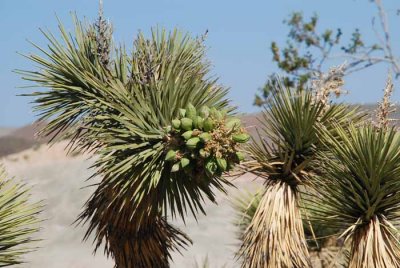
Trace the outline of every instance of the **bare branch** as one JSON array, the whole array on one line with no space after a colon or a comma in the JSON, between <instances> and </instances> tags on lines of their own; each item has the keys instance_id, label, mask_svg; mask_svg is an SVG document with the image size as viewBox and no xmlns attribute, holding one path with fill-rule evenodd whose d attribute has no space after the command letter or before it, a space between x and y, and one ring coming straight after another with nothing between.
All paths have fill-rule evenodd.
<instances>
[{"instance_id":1,"label":"bare branch","mask_svg":"<svg viewBox=\"0 0 400 268\"><path fill-rule=\"evenodd\" d=\"M375 3L378 9L379 17L381 25L381 27L384 33L385 47L384 45L385 51L385 53L388 58L391 59L392 66L391 66L397 78L400 74L400 68L398 60L395 58L393 53L390 34L389 29L389 25L387 15L383 6L382 0L374 0Z\"/></svg>"}]
</instances>

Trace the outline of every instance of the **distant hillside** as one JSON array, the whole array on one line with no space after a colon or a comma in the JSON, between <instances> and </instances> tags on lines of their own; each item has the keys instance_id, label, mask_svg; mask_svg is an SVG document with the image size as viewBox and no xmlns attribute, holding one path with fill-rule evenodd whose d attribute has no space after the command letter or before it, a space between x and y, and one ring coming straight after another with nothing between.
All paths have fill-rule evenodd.
<instances>
[{"instance_id":1,"label":"distant hillside","mask_svg":"<svg viewBox=\"0 0 400 268\"><path fill-rule=\"evenodd\" d=\"M43 124L34 123L24 127L16 129L0 128L0 157L15 153L17 153L30 148L36 145L46 142L46 140L38 140L35 135L37 131L43 127ZM253 137L256 137L256 128L259 124L258 122L258 118L261 118L261 113L253 113L253 114L242 115L242 120L247 129ZM366 111L372 115L376 109L378 105L368 104L366 105L361 105L361 108ZM400 119L400 107L398 107L396 112L390 117ZM395 122L399 125L400 125L400 122Z\"/></svg>"},{"instance_id":2,"label":"distant hillside","mask_svg":"<svg viewBox=\"0 0 400 268\"><path fill-rule=\"evenodd\" d=\"M11 154L17 153L30 148L38 144L45 142L44 140L40 140L36 138L35 134L44 124L34 123L33 124L25 126L21 128L15 129L0 129L0 157L5 156Z\"/></svg>"},{"instance_id":3,"label":"distant hillside","mask_svg":"<svg viewBox=\"0 0 400 268\"><path fill-rule=\"evenodd\" d=\"M2 137L9 134L15 130L15 128L8 128L0 127L0 137Z\"/></svg>"}]
</instances>

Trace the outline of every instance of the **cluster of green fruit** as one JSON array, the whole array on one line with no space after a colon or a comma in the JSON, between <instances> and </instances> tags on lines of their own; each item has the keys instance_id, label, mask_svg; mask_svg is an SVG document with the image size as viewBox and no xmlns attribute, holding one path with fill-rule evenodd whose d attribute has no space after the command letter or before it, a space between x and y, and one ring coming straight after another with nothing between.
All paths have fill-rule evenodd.
<instances>
[{"instance_id":1,"label":"cluster of green fruit","mask_svg":"<svg viewBox=\"0 0 400 268\"><path fill-rule=\"evenodd\" d=\"M250 137L241 126L241 121L237 118L229 117L226 111L216 109L204 106L198 111L191 103L184 109L180 109L178 118L173 120L168 135L168 150L165 157L166 161L171 162L171 172L183 171L187 174L195 176L201 176L206 175L207 177L220 176L224 172L231 170L236 163L238 163L244 159L243 153L239 151L239 144L247 142Z\"/></svg>"}]
</instances>

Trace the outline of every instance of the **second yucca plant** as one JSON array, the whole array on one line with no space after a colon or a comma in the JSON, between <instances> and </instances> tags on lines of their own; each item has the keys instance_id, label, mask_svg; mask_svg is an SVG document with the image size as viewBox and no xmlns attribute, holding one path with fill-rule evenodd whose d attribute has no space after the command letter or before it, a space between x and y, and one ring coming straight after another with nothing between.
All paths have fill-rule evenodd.
<instances>
[{"instance_id":1,"label":"second yucca plant","mask_svg":"<svg viewBox=\"0 0 400 268\"><path fill-rule=\"evenodd\" d=\"M317 151L323 148L318 129L325 128L335 134L333 123L344 125L348 124L351 119L358 121L361 117L356 110L340 104L328 106L325 102L316 99L310 90L299 92L276 83L278 87L275 91L260 123L262 127L258 142L256 139L249 147L249 153L254 160L247 163L247 169L265 179L265 188L261 195L259 204L251 220L242 237L243 242L238 254L242 259L242 267L310 267L311 263L304 232L303 219L300 207L301 198L300 191L311 184L310 178L318 171L314 163Z\"/></svg>"},{"instance_id":2,"label":"second yucca plant","mask_svg":"<svg viewBox=\"0 0 400 268\"><path fill-rule=\"evenodd\" d=\"M399 215L400 209L399 205L400 199L400 135L394 128L382 129L370 124L359 127L351 126L348 130L337 126L340 142L327 133L326 142L330 149L329 152L321 153L321 162L325 171L323 175L318 177L319 197L326 204L323 209L315 211L316 219L326 226L334 227L340 230L340 235L350 244L350 256L349 267L360 268L375 267L379 268L388 267L400 267L400 253L398 228L400 221Z\"/></svg>"}]
</instances>

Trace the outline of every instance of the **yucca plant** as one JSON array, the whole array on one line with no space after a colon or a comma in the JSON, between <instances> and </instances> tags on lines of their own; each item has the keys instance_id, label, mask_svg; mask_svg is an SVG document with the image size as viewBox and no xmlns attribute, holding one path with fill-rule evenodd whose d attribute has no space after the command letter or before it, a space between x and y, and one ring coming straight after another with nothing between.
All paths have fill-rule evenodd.
<instances>
[{"instance_id":1,"label":"yucca plant","mask_svg":"<svg viewBox=\"0 0 400 268\"><path fill-rule=\"evenodd\" d=\"M399 196L400 184L398 178L400 174L400 134L393 128L383 129L369 124L359 127L352 126L347 130L337 125L337 132L341 141L326 133L326 145L330 148L329 152L321 152L321 162L325 171L323 176L318 177L319 196L326 204L322 210L315 210L317 220L327 226L332 226L341 230L341 234L351 245L349 267L359 268L364 267L400 267L400 252L398 236L399 212Z\"/></svg>"},{"instance_id":2,"label":"yucca plant","mask_svg":"<svg viewBox=\"0 0 400 268\"><path fill-rule=\"evenodd\" d=\"M0 165L0 267L6 267L24 263L23 255L36 249L32 244L38 240L32 236L39 231L38 223L40 222L39 217L42 207L40 203L35 203L30 201L29 188L24 184L16 182L14 178L9 178L5 171L4 167Z\"/></svg>"},{"instance_id":3,"label":"yucca plant","mask_svg":"<svg viewBox=\"0 0 400 268\"><path fill-rule=\"evenodd\" d=\"M399 159L398 155L399 135L395 127L390 127L390 123L396 119L388 118L395 110L390 100L394 88L390 73L384 91L384 97L378 108L376 116L377 121L369 122L361 126L352 124L348 129L337 125L335 136L323 129L321 131L324 142L328 150L318 152L318 162L321 167L319 176L315 176L315 189L307 203L320 203L323 199L324 207L313 206L312 212L315 222L326 227L338 230L338 235L346 241L346 253L343 257L346 261L346 267L398 267L400 254L398 237L397 203L396 199L399 186L396 179Z\"/></svg>"},{"instance_id":4,"label":"yucca plant","mask_svg":"<svg viewBox=\"0 0 400 268\"><path fill-rule=\"evenodd\" d=\"M323 127L335 134L334 122L344 125L348 124L350 119L359 120L363 117L357 113L356 109L352 109L340 104L328 106L323 102L313 97L313 93L309 90L298 92L284 86L280 83L276 83L278 87L260 121L261 127L258 140L249 145L249 155L254 159L247 164L247 169L265 179L265 190L253 218L243 236L243 242L237 256L242 257L242 267L310 267L311 263L304 232L303 219L300 208L300 191L311 182L310 177L317 172L317 168L314 164L315 154L322 146L318 129Z\"/></svg>"},{"instance_id":5,"label":"yucca plant","mask_svg":"<svg viewBox=\"0 0 400 268\"><path fill-rule=\"evenodd\" d=\"M303 211L303 223L305 236L311 259L312 267L318 267L323 268L327 267L332 268L341 268L346 267L344 256L344 249L341 241L337 239L337 228L328 227L323 224L310 220L314 219L312 212L324 204L319 203L315 203L315 199L313 204L307 203L307 207L303 208L306 212ZM234 199L232 203L236 213L235 221L234 223L238 228L237 235L239 240L243 240L243 235L253 219L258 207L260 206L261 199L263 196L263 188L259 188L256 193L250 192L243 192ZM302 193L303 196L306 193Z\"/></svg>"},{"instance_id":6,"label":"yucca plant","mask_svg":"<svg viewBox=\"0 0 400 268\"><path fill-rule=\"evenodd\" d=\"M231 183L222 175L242 159L238 145L250 138L240 125L240 121L230 116L233 109L226 98L227 90L209 75L209 64L205 59L205 48L200 38L193 38L176 30L169 33L164 30L154 29L149 39L140 32L135 41L133 49L129 56L122 46L110 54L103 44L112 44L111 38L99 32L102 28L83 24L75 18L75 35L69 34L60 23L62 43L49 33L44 33L50 44L48 50L39 48L46 57L31 55L27 57L42 67L37 71L21 71L25 79L35 82L46 89L28 95L35 96L35 109L41 113L41 120L48 123L40 134L72 139L71 148L79 150L89 149L97 153L98 157L94 165L95 175L102 178L78 220L89 225L85 239L91 234L95 235L96 250L104 241L106 254L113 257L117 267L169 267L170 250L177 250L188 245L191 239L168 223L167 218L179 216L184 219L188 213L195 215L203 211L204 198L215 202L215 190L224 191Z\"/></svg>"}]
</instances>

